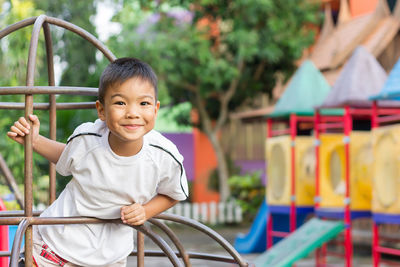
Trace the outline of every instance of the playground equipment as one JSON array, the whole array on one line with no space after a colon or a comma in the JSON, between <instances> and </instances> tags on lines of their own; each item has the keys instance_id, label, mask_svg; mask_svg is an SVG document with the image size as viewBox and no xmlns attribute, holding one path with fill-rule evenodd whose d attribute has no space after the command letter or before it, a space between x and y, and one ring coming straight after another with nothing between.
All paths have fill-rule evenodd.
<instances>
[{"instance_id":1,"label":"playground equipment","mask_svg":"<svg viewBox=\"0 0 400 267\"><path fill-rule=\"evenodd\" d=\"M321 193L320 205L320 209L343 208L344 204L345 186L345 163L346 159L345 152L345 145L343 141L343 134L326 133L320 135L320 156L319 160L320 166L320 195ZM352 131L350 135L351 142L350 145L350 165L352 166L350 176L350 193L352 200L350 204L350 209L354 211L369 211L371 207L372 162L373 163L372 153L371 136L370 132Z\"/></svg>"},{"instance_id":2,"label":"playground equipment","mask_svg":"<svg viewBox=\"0 0 400 267\"><path fill-rule=\"evenodd\" d=\"M291 201L291 183L290 176L294 166L297 175L295 183L296 206L312 206L313 204L315 187L314 182L314 177L315 157L312 138L308 136L300 136L296 137L296 147L295 156L298 160L295 162L295 166L291 165L291 158L290 154L291 140L290 136L275 136L277 137L272 137L267 141L266 152L267 158L269 159L267 195L269 205L280 205L289 206Z\"/></svg>"},{"instance_id":3,"label":"playground equipment","mask_svg":"<svg viewBox=\"0 0 400 267\"><path fill-rule=\"evenodd\" d=\"M400 198L398 192L400 192L400 184L398 181L400 172L400 160L398 156L400 151L400 125L398 125L385 126L377 128L373 130L373 148L374 154L378 160L374 161L373 184L374 191L373 189L374 196L372 204L372 212L375 214L379 214L396 215L400 213Z\"/></svg>"},{"instance_id":4,"label":"playground equipment","mask_svg":"<svg viewBox=\"0 0 400 267\"><path fill-rule=\"evenodd\" d=\"M251 253L264 252L266 248L266 227L268 220L268 215L269 215L267 202L264 200L260 208L259 209L251 227L249 231L246 235L242 234L237 235L234 244L235 249L240 253L245 253L243 254Z\"/></svg>"},{"instance_id":5,"label":"playground equipment","mask_svg":"<svg viewBox=\"0 0 400 267\"><path fill-rule=\"evenodd\" d=\"M267 138L266 142L268 166L267 170L268 180L266 196L269 204L270 216L267 228L267 248L272 247L273 237L284 237L295 230L313 210L314 182L314 175L315 157L313 151L311 132L313 125L314 106L321 104L330 88L327 82L311 61L305 61L296 72L285 91L276 105L273 112L267 118ZM290 226L285 231L273 229L279 226L274 223L274 219L288 214ZM284 224L280 223L281 229Z\"/></svg>"},{"instance_id":6,"label":"playground equipment","mask_svg":"<svg viewBox=\"0 0 400 267\"><path fill-rule=\"evenodd\" d=\"M26 26L33 25L28 58L26 86L0 87L0 95L20 94L25 95L25 103L0 103L0 109L25 109L25 116L32 114L34 108L49 110L50 118L50 138L55 140L56 135L56 109L63 109L94 108L95 103L56 103L55 94L97 96L97 88L73 87L59 87L55 86L53 57L50 25L58 26L79 35L97 48L108 60L112 61L116 58L104 45L88 32L75 25L56 18L41 15L18 22L0 31L0 39L9 34ZM161 214L148 221L157 227L168 236L179 252L173 251L163 238L144 225L136 227L137 233L137 250L131 253L137 257L137 266L144 266L144 256L167 256L173 266L190 266L191 258L237 263L240 267L248 265L231 245L213 230L193 220L175 215ZM25 172L24 211L0 212L0 225L19 225L16 233L11 252L1 252L1 256L10 256L10 266L14 267L18 266L18 259L23 235L25 234L25 252L26 266L33 266L32 259L32 225L47 224L66 224L121 223L120 219L114 220L104 220L92 218L77 217L71 218L55 218L37 217L40 213L32 211L32 186L33 174L32 141L29 134L25 140ZM222 256L199 253L188 253L170 228L160 220L168 220L191 227L204 233L217 241L231 256ZM39 35L42 28L44 33L46 48L49 86L36 86L34 81L35 65ZM55 200L55 170L54 165L50 164L50 184L49 195L50 203ZM160 247L162 251L144 251L144 234L152 240ZM49 94L49 103L33 103L33 97L37 94ZM182 258L182 263L178 258Z\"/></svg>"},{"instance_id":7,"label":"playground equipment","mask_svg":"<svg viewBox=\"0 0 400 267\"><path fill-rule=\"evenodd\" d=\"M278 267L290 267L298 260L306 256L315 249L338 235L344 228L344 224L341 222L324 221L316 218L313 218L298 228L295 232L290 234L289 236L267 251L259 256L255 261L256 267L267 267L271 266Z\"/></svg>"},{"instance_id":8,"label":"playground equipment","mask_svg":"<svg viewBox=\"0 0 400 267\"><path fill-rule=\"evenodd\" d=\"M8 226L4 225L0 225L0 253L2 253L9 250L9 244ZM8 259L5 257L1 257L0 260L0 267L7 267L8 265ZM6 208L1 198L0 199L0 211L5 211L6 209Z\"/></svg>"},{"instance_id":9,"label":"playground equipment","mask_svg":"<svg viewBox=\"0 0 400 267\"><path fill-rule=\"evenodd\" d=\"M368 207L368 203L360 198L356 198L363 193L352 189L357 180L363 179L368 180L368 176L357 179L354 175L352 162L354 163L353 157L359 154L353 149L365 147L365 141L368 148L367 132L362 138L355 135L357 128L369 131L371 127L372 115L371 103L367 97L374 94L383 86L386 79L386 73L372 55L362 47L358 47L343 68L341 73L321 108L343 108L343 114L339 116L328 116L321 114L325 109L319 109L316 113L314 126L317 143L316 150L317 163L316 168L316 197L315 212L318 217L344 220L346 227L344 235L344 250L345 266L352 266L353 251L352 238L352 220L370 216L370 209L361 210L360 207ZM342 152L337 154L336 158L337 164L343 163L343 170L329 178L322 176L327 174L322 172L323 168L320 161L323 144L321 138L325 132L339 132L342 136L342 144L337 143L337 147L341 148ZM327 252L325 243L322 248L317 250L316 257L316 265L325 264ZM328 202L321 202L327 197L341 206L337 207L323 207ZM326 190L331 186L337 184L344 184L337 189L342 194L341 198L332 190ZM345 158L340 160L340 154ZM355 209L351 206L354 201Z\"/></svg>"},{"instance_id":10,"label":"playground equipment","mask_svg":"<svg viewBox=\"0 0 400 267\"><path fill-rule=\"evenodd\" d=\"M400 255L400 250L390 247L384 247L380 242L379 225L388 224L400 224L400 204L398 196L399 189L399 160L398 153L400 148L399 137L400 125L389 125L400 121L400 108L384 110L379 109L377 100L400 100L400 90L398 78L400 74L400 61L397 61L380 93L369 98L373 101L373 115L372 119L373 145L374 157L377 159L374 161L373 184L372 216L373 220L373 241L372 245L373 251L373 266L378 267L381 261L381 254Z\"/></svg>"}]
</instances>

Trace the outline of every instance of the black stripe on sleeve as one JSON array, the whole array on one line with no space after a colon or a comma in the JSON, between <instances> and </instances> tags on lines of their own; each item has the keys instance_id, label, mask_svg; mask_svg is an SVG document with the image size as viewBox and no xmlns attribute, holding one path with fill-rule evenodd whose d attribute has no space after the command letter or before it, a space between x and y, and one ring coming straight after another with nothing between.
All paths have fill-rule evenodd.
<instances>
[{"instance_id":1,"label":"black stripe on sleeve","mask_svg":"<svg viewBox=\"0 0 400 267\"><path fill-rule=\"evenodd\" d=\"M71 137L68 139L66 144L67 144L73 140L74 138L84 135L90 135L94 136L101 137L102 135L96 133L88 132L82 132L84 133L80 133Z\"/></svg>"},{"instance_id":2,"label":"black stripe on sleeve","mask_svg":"<svg viewBox=\"0 0 400 267\"><path fill-rule=\"evenodd\" d=\"M154 144L150 144L150 146L152 146L156 148L160 149L167 153L179 164L181 172L180 179L180 185L183 192L186 197L187 199L188 197L188 196L183 187L182 183L183 169L184 171L182 163L169 151L166 149L160 146Z\"/></svg>"}]
</instances>

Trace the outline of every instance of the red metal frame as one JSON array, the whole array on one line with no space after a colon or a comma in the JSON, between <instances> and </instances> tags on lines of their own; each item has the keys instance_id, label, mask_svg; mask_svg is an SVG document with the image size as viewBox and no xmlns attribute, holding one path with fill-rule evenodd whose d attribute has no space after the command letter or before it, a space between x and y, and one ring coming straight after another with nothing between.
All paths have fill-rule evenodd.
<instances>
[{"instance_id":1,"label":"red metal frame","mask_svg":"<svg viewBox=\"0 0 400 267\"><path fill-rule=\"evenodd\" d=\"M285 232L275 231L273 229L273 216L270 214L267 225L267 249L273 246L273 237L285 237L296 230L297 221L296 206L296 187L295 183L296 179L295 163L296 157L295 158L296 147L297 125L301 122L314 122L313 117L309 116L299 116L293 113L289 117L289 128L286 129L274 130L272 128L275 119L269 118L267 120L267 138L286 134L290 134L291 140L291 199L289 215L289 233ZM279 122L287 122L287 120L280 119Z\"/></svg>"},{"instance_id":2,"label":"red metal frame","mask_svg":"<svg viewBox=\"0 0 400 267\"><path fill-rule=\"evenodd\" d=\"M316 142L315 150L316 158L316 186L315 207L316 211L320 206L320 196L319 157L320 141L319 136L320 132L324 132L329 129L343 129L345 145L345 180L346 184L344 212L344 222L346 226L344 235L345 259L345 267L351 267L353 254L352 239L351 231L352 225L350 205L350 173L351 168L350 161L350 135L353 129L353 118L367 118L371 120L371 128L379 127L379 123L386 123L396 121L400 121L400 109L392 108L379 108L374 101L372 108L352 108L349 106L344 106L344 116L337 116L321 115L317 110L314 119L314 126ZM380 253L400 255L400 250L396 250L385 248L379 246L379 229L374 222L373 229L373 255L375 267L379 265L380 257ZM325 244L320 248L316 250L316 266L325 266L327 253Z\"/></svg>"},{"instance_id":3,"label":"red metal frame","mask_svg":"<svg viewBox=\"0 0 400 267\"><path fill-rule=\"evenodd\" d=\"M319 171L320 167L319 158L320 140L319 136L320 132L324 132L329 129L343 129L345 146L345 181L346 185L345 190L344 221L346 227L344 235L345 259L345 267L352 267L353 249L352 245L351 224L350 199L350 143L350 136L353 126L353 116L362 116L371 114L371 109L353 109L348 106L344 106L344 116L330 116L328 115L322 116L317 109L315 116L314 115L315 121L314 126L316 142L315 150L316 156L316 186L315 205L315 209L320 208L320 182ZM316 250L316 266L326 265L326 256L328 253L325 243L322 247Z\"/></svg>"},{"instance_id":4,"label":"red metal frame","mask_svg":"<svg viewBox=\"0 0 400 267\"><path fill-rule=\"evenodd\" d=\"M396 109L393 108L389 109L379 109L376 101L374 101L372 108L372 123L371 127L376 128L380 127L380 124L394 122L400 122L400 108ZM387 254L400 256L400 249L395 249L391 248L383 247L379 245L379 228L377 223L373 222L372 232L373 234L372 246L373 266L378 267L381 261L381 254Z\"/></svg>"}]
</instances>

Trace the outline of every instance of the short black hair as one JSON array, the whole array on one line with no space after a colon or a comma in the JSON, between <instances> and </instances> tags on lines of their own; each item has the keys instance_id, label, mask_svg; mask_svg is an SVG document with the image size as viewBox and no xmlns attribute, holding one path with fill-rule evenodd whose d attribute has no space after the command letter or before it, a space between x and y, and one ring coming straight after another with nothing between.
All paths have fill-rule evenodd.
<instances>
[{"instance_id":1,"label":"short black hair","mask_svg":"<svg viewBox=\"0 0 400 267\"><path fill-rule=\"evenodd\" d=\"M152 86L154 87L156 100L157 100L158 89L157 86L157 77L155 73L151 67L146 63L136 58L128 57L123 57L115 60L108 65L103 72L100 78L98 94L98 99L100 103L104 104L104 97L106 92L108 88L117 84L121 84L127 80L134 77L140 78L151 83Z\"/></svg>"}]
</instances>

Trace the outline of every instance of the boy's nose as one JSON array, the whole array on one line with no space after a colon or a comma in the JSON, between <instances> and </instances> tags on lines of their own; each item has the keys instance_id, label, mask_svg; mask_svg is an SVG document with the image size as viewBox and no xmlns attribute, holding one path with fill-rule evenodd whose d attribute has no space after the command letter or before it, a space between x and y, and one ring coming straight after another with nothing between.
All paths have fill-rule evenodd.
<instances>
[{"instance_id":1,"label":"boy's nose","mask_svg":"<svg viewBox=\"0 0 400 267\"><path fill-rule=\"evenodd\" d=\"M126 115L128 118L132 118L139 117L139 113L137 108L135 107L129 107L127 110Z\"/></svg>"}]
</instances>

